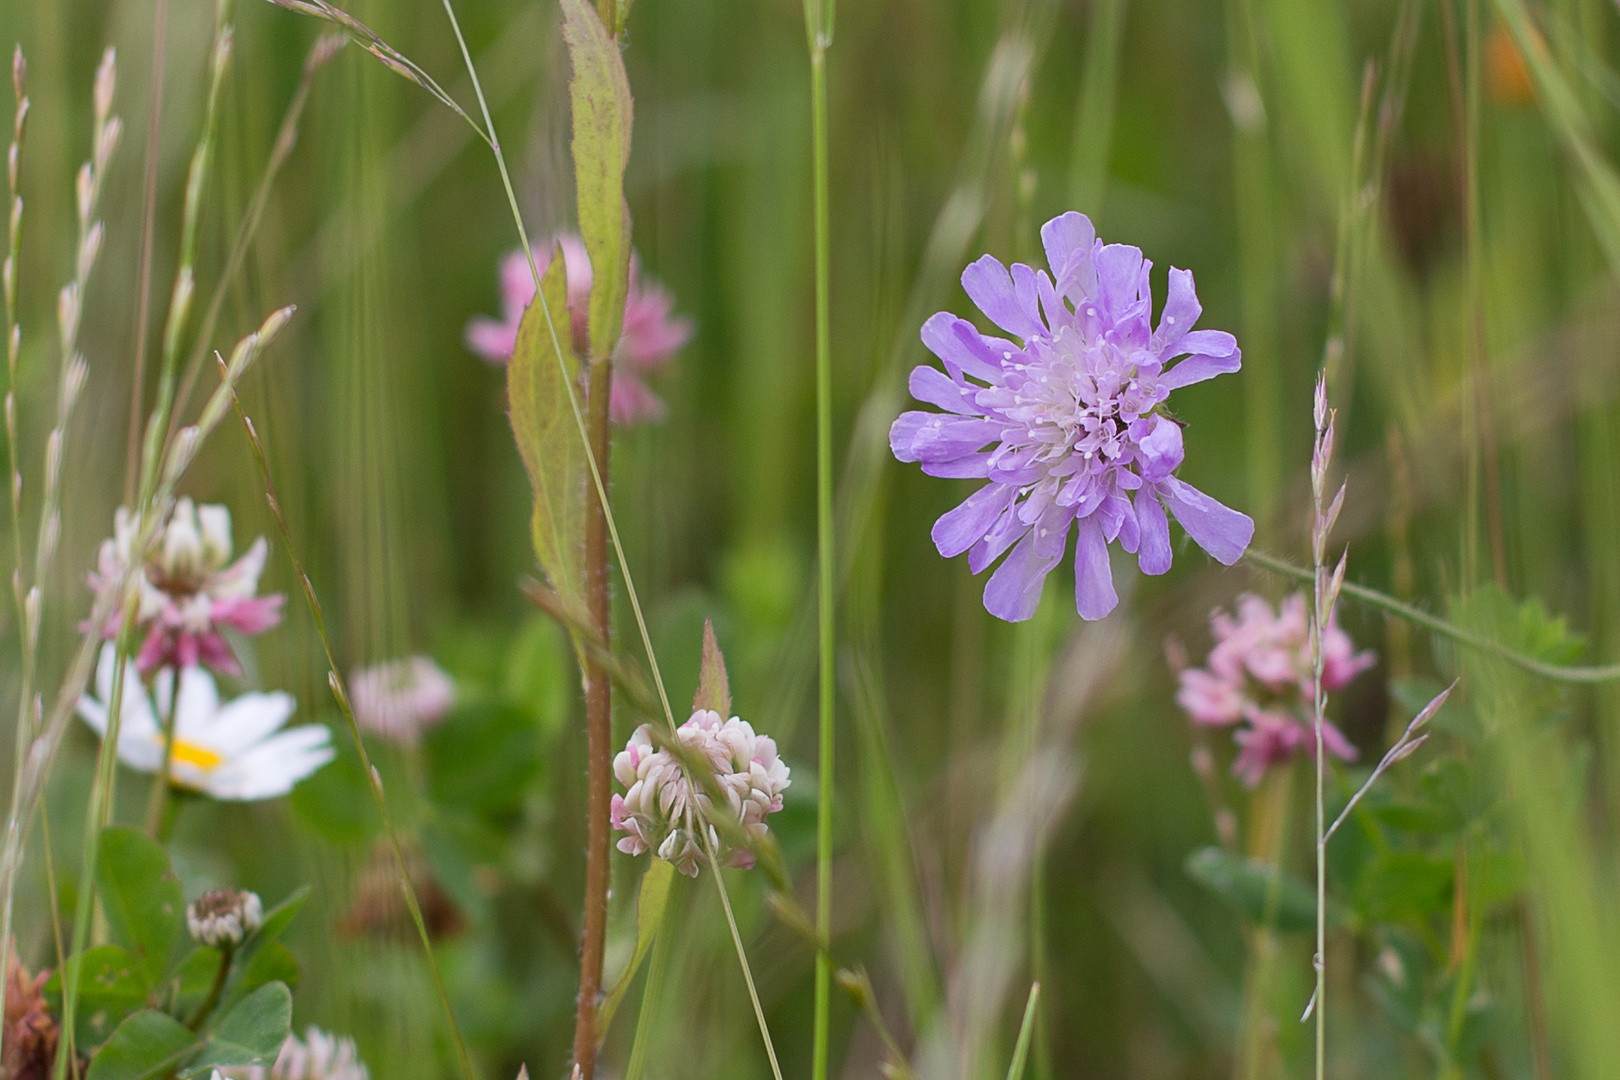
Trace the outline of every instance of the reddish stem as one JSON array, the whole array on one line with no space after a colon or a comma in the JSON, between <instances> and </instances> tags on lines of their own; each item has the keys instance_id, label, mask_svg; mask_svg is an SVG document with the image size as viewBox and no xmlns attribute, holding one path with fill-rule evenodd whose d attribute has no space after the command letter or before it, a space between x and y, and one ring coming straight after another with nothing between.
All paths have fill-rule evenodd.
<instances>
[{"instance_id":1,"label":"reddish stem","mask_svg":"<svg viewBox=\"0 0 1620 1080\"><path fill-rule=\"evenodd\" d=\"M597 1029L597 1008L600 999L610 883L611 715L611 685L598 651L586 657L583 672L586 712L588 769L586 879L581 968L573 1055L581 1080L592 1080L600 1034ZM604 648L610 640L610 587L606 515L594 485L588 485L586 535L586 584L589 613L600 632ZM609 481L610 426L609 420L612 368L609 357L593 358L589 369L587 429L604 491Z\"/></svg>"}]
</instances>

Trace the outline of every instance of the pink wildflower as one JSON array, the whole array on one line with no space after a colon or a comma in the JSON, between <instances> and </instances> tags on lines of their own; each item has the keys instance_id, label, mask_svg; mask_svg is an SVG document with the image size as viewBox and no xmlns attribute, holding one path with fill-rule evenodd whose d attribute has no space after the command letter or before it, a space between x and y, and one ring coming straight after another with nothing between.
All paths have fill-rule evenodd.
<instances>
[{"instance_id":1,"label":"pink wildflower","mask_svg":"<svg viewBox=\"0 0 1620 1080\"><path fill-rule=\"evenodd\" d=\"M651 851L695 878L704 855L700 829L715 809L702 784L694 793L674 756L653 744L650 725L642 725L634 732L625 750L614 759L615 776L628 791L611 799L612 827L628 834L617 843L620 850L634 856ZM778 757L774 740L756 733L750 724L735 717L722 722L718 712L698 709L677 731L683 746L707 759L720 789L726 793L728 811L752 839L762 839L768 831L766 816L783 808L782 792L790 785L790 768ZM721 839L716 854L730 866L752 867L754 855L745 848L727 849Z\"/></svg>"},{"instance_id":2,"label":"pink wildflower","mask_svg":"<svg viewBox=\"0 0 1620 1080\"><path fill-rule=\"evenodd\" d=\"M225 674L239 674L237 659L221 631L228 628L247 636L259 634L280 622L283 595L255 595L269 548L262 536L233 564L229 509L218 505L195 506L189 498L180 498L140 574L136 623L146 631L135 665L144 678L164 666L187 667L202 665ZM115 536L103 542L98 559L98 571L89 575L90 586L98 592L111 587L132 560L137 520L126 508L119 508L115 515ZM123 612L115 609L103 631L108 638L116 636L123 622Z\"/></svg>"},{"instance_id":3,"label":"pink wildflower","mask_svg":"<svg viewBox=\"0 0 1620 1080\"><path fill-rule=\"evenodd\" d=\"M692 336L691 320L673 315L673 297L658 285L643 281L638 260L632 257L628 292L622 334L614 354L615 365L609 413L615 423L626 424L662 418L667 407L647 386L643 377L661 369ZM535 294L533 277L523 252L513 252L503 259L500 269L503 314L500 320L480 315L469 322L466 333L468 348L490 363L506 364L515 349L518 327ZM589 259L582 241L573 233L562 233L554 240L563 250L572 336L575 352L586 352L588 304L593 279ZM534 249L539 271L544 274L550 259L550 246Z\"/></svg>"},{"instance_id":4,"label":"pink wildflower","mask_svg":"<svg viewBox=\"0 0 1620 1080\"><path fill-rule=\"evenodd\" d=\"M350 690L355 719L360 726L402 746L415 746L424 730L440 722L455 703L455 688L451 678L428 657L415 656L374 665L355 672L350 676Z\"/></svg>"},{"instance_id":5,"label":"pink wildflower","mask_svg":"<svg viewBox=\"0 0 1620 1080\"><path fill-rule=\"evenodd\" d=\"M1310 717L1313 693L1313 674L1305 594L1297 593L1285 599L1277 610L1256 595L1244 594L1236 600L1236 618L1221 609L1212 613L1211 623L1216 642L1203 667L1181 671L1177 701L1193 722L1212 727L1239 726L1232 737L1240 749L1232 769L1249 787L1257 785L1266 771L1299 753L1313 755L1315 742ZM1324 643L1323 688L1335 693L1377 661L1371 651L1356 652L1352 641L1338 625L1332 617ZM1354 760L1357 751L1331 723L1323 724L1324 748L1342 760Z\"/></svg>"}]
</instances>

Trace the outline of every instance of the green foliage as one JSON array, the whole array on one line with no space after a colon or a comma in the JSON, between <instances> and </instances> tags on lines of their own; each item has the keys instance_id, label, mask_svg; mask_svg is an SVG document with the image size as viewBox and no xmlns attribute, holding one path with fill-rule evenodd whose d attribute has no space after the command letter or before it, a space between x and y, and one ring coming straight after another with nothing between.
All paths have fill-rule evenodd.
<instances>
[{"instance_id":1,"label":"green foliage","mask_svg":"<svg viewBox=\"0 0 1620 1080\"><path fill-rule=\"evenodd\" d=\"M173 1017L155 1010L144 1010L128 1017L93 1057L86 1080L155 1080L174 1071L193 1053L199 1043L197 1035Z\"/></svg>"},{"instance_id":2,"label":"green foliage","mask_svg":"<svg viewBox=\"0 0 1620 1080\"><path fill-rule=\"evenodd\" d=\"M210 1032L199 1056L189 1064L185 1072L186 1077L206 1075L211 1069L251 1065L267 1065L273 1062L290 1031L292 1010L291 992L282 982L269 982L246 995L224 1014Z\"/></svg>"},{"instance_id":3,"label":"green foliage","mask_svg":"<svg viewBox=\"0 0 1620 1080\"><path fill-rule=\"evenodd\" d=\"M156 985L168 971L176 943L181 937L185 919L180 884L170 867L168 855L158 845L136 830L114 826L103 831L96 877L99 896L113 941L125 947L140 967L148 985Z\"/></svg>"},{"instance_id":4,"label":"green foliage","mask_svg":"<svg viewBox=\"0 0 1620 1080\"><path fill-rule=\"evenodd\" d=\"M1314 887L1295 874L1264 862L1235 855L1218 847L1211 846L1196 850L1188 856L1185 865L1188 875L1205 887L1249 921L1257 925L1271 925L1284 932L1306 932L1315 928L1315 894ZM1341 908L1329 906L1330 924L1337 925L1346 922L1346 914Z\"/></svg>"},{"instance_id":5,"label":"green foliage","mask_svg":"<svg viewBox=\"0 0 1620 1080\"><path fill-rule=\"evenodd\" d=\"M542 769L543 759L538 727L532 711L501 701L476 701L457 707L443 723L429 733L423 742L428 768L428 795L443 808L479 815L494 815L512 811L520 804Z\"/></svg>"},{"instance_id":6,"label":"green foliage","mask_svg":"<svg viewBox=\"0 0 1620 1080\"><path fill-rule=\"evenodd\" d=\"M578 382L579 362L572 352L564 259L559 248L554 250L534 303L529 306L519 326L516 347L508 367L508 394L512 429L534 491L531 533L536 558L566 610L586 626L584 551L587 470L583 436L568 394Z\"/></svg>"},{"instance_id":7,"label":"green foliage","mask_svg":"<svg viewBox=\"0 0 1620 1080\"><path fill-rule=\"evenodd\" d=\"M724 719L731 716L732 700L724 657L718 645L711 620L706 619L704 625L701 662L698 688L694 697L693 710L712 710Z\"/></svg>"},{"instance_id":8,"label":"green foliage","mask_svg":"<svg viewBox=\"0 0 1620 1080\"><path fill-rule=\"evenodd\" d=\"M599 1030L604 1038L610 1029L613 1016L663 927L664 915L672 887L675 883L675 866L661 858L652 858L643 874L637 906L637 927L635 947L629 962L615 984L606 994L598 1011Z\"/></svg>"},{"instance_id":9,"label":"green foliage","mask_svg":"<svg viewBox=\"0 0 1620 1080\"><path fill-rule=\"evenodd\" d=\"M565 36L573 69L570 91L573 121L572 153L580 231L594 272L588 324L593 359L611 356L623 325L631 251L630 212L623 196L624 171L629 159L634 108L619 46L587 0L562 0Z\"/></svg>"},{"instance_id":10,"label":"green foliage","mask_svg":"<svg viewBox=\"0 0 1620 1080\"><path fill-rule=\"evenodd\" d=\"M124 947L110 944L91 948L82 955L69 959L67 966L79 976L75 1032L81 1045L92 1050L104 1043L124 1019L147 1004L151 986L144 969ZM54 1013L61 1016L63 971L52 974L44 989Z\"/></svg>"}]
</instances>

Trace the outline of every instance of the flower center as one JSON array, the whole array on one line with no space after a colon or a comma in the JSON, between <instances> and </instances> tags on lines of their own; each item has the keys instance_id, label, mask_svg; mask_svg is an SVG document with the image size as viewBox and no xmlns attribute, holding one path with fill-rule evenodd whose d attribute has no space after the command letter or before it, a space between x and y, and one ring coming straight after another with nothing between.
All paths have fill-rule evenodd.
<instances>
[{"instance_id":1,"label":"flower center","mask_svg":"<svg viewBox=\"0 0 1620 1080\"><path fill-rule=\"evenodd\" d=\"M193 743L177 738L172 741L171 750L171 757L174 762L188 764L207 772L217 768L224 760L222 755Z\"/></svg>"}]
</instances>

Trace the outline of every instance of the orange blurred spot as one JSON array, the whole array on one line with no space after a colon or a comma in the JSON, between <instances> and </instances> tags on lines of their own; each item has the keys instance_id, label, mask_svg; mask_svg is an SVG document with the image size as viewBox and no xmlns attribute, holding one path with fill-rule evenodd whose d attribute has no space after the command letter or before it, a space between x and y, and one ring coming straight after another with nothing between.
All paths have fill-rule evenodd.
<instances>
[{"instance_id":1,"label":"orange blurred spot","mask_svg":"<svg viewBox=\"0 0 1620 1080\"><path fill-rule=\"evenodd\" d=\"M1503 105L1525 105L1535 102L1535 90L1526 61L1511 33L1503 24L1496 23L1486 44L1486 80L1491 101Z\"/></svg>"}]
</instances>

